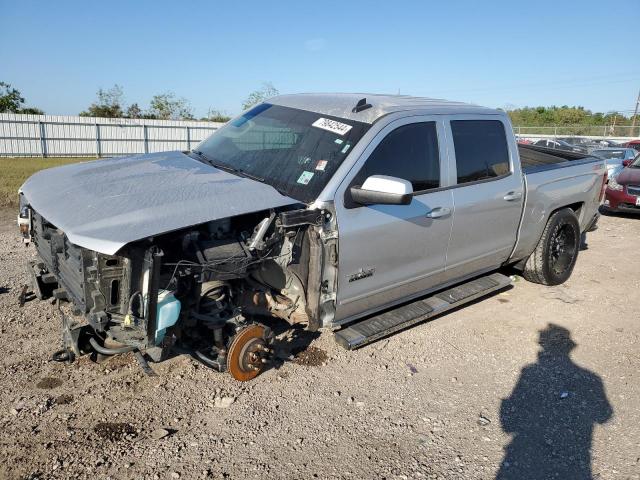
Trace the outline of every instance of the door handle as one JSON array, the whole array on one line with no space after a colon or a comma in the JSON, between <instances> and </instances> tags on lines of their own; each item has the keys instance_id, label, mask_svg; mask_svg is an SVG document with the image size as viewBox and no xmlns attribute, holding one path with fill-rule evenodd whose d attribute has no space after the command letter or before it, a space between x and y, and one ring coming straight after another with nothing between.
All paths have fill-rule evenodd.
<instances>
[{"instance_id":1,"label":"door handle","mask_svg":"<svg viewBox=\"0 0 640 480\"><path fill-rule=\"evenodd\" d=\"M522 197L522 193L520 192L516 192L513 191L509 192L502 198L507 201L512 201L520 199Z\"/></svg>"},{"instance_id":2,"label":"door handle","mask_svg":"<svg viewBox=\"0 0 640 480\"><path fill-rule=\"evenodd\" d=\"M427 212L425 216L428 218L438 218L446 216L450 214L451 213L451 209L446 207L437 207L430 210L432 211Z\"/></svg>"}]
</instances>

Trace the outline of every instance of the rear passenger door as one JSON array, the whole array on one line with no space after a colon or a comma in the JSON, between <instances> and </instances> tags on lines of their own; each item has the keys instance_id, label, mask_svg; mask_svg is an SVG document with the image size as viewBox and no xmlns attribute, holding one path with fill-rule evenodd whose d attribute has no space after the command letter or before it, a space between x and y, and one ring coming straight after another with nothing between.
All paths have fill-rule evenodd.
<instances>
[{"instance_id":1,"label":"rear passenger door","mask_svg":"<svg viewBox=\"0 0 640 480\"><path fill-rule=\"evenodd\" d=\"M524 191L522 176L519 163L513 157L517 149L509 124L499 115L465 116L449 116L447 127L450 144L454 210L452 233L447 256L446 279L453 280L498 267L507 260L515 244L522 210Z\"/></svg>"}]
</instances>

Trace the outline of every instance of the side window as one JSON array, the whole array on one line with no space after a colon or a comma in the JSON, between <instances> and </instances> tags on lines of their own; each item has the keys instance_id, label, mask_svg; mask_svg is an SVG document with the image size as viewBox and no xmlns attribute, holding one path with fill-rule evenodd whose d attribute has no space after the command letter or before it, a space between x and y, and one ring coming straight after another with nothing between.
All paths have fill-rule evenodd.
<instances>
[{"instance_id":1,"label":"side window","mask_svg":"<svg viewBox=\"0 0 640 480\"><path fill-rule=\"evenodd\" d=\"M370 175L384 175L396 177L410 181L415 192L436 188L440 187L440 167L437 134L435 122L425 122L404 125L394 130L387 135L371 154L351 185L361 185Z\"/></svg>"},{"instance_id":2,"label":"side window","mask_svg":"<svg viewBox=\"0 0 640 480\"><path fill-rule=\"evenodd\" d=\"M455 152L457 169L457 183L460 184L497 177L508 174L510 170L507 142L503 123L496 120L453 120L451 124L452 134Z\"/></svg>"}]
</instances>

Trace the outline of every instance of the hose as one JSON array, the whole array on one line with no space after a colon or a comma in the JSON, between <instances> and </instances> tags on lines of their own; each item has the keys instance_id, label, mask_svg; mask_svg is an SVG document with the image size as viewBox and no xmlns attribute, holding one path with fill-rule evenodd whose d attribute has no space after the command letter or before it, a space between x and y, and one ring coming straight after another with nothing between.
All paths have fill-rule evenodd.
<instances>
[{"instance_id":1,"label":"hose","mask_svg":"<svg viewBox=\"0 0 640 480\"><path fill-rule=\"evenodd\" d=\"M134 346L127 346L116 348L107 348L102 346L97 342L95 338L92 337L88 340L93 349L97 352L104 355L112 355L126 353L134 350L137 348Z\"/></svg>"},{"instance_id":2,"label":"hose","mask_svg":"<svg viewBox=\"0 0 640 480\"><path fill-rule=\"evenodd\" d=\"M65 348L64 348L53 353L52 358L53 361L58 362L66 362L70 363L74 360L75 356L73 352L72 351Z\"/></svg>"}]
</instances>

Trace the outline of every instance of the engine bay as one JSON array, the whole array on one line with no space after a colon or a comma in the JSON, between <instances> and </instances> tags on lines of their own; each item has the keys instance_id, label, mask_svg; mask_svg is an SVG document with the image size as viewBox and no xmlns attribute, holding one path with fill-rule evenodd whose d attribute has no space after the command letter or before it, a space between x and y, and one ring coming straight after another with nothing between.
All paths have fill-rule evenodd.
<instances>
[{"instance_id":1,"label":"engine bay","mask_svg":"<svg viewBox=\"0 0 640 480\"><path fill-rule=\"evenodd\" d=\"M68 360L92 350L105 355L133 350L144 352L156 362L165 359L173 352L190 352L202 362L219 371L229 371L237 380L251 380L271 362L273 335L268 323L275 318L313 330L321 326L320 303L324 257L321 236L324 228L332 223L332 214L327 210L293 209L269 210L214 221L128 244L114 255L101 254L72 244L60 230L26 206L20 213L31 222L29 240L34 243L40 258L29 265L34 291L39 298L55 297L70 304L73 315L63 319L64 350L55 353L59 358Z\"/></svg>"}]
</instances>

